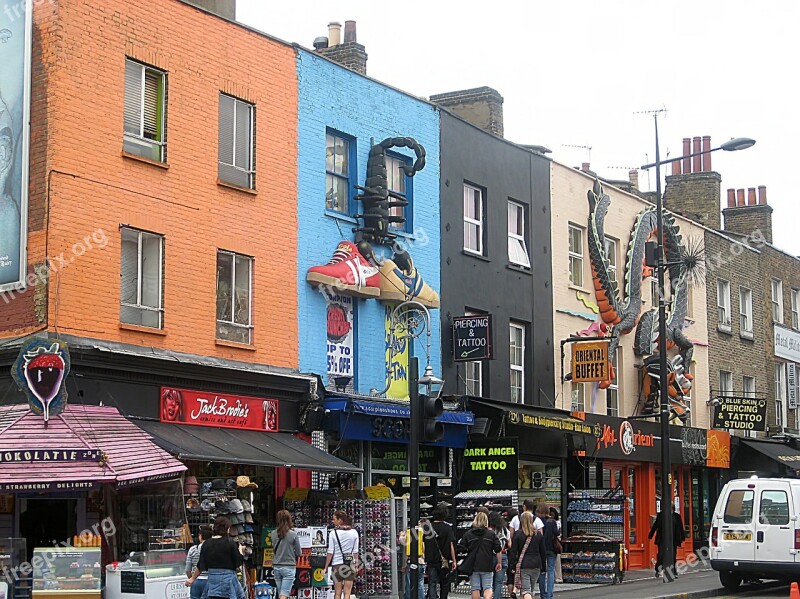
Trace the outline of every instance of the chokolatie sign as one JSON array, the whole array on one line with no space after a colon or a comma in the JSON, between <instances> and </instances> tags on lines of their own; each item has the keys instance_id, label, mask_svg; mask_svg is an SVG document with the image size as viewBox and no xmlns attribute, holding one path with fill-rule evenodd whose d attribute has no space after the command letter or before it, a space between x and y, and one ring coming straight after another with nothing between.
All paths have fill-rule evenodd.
<instances>
[{"instance_id":1,"label":"chokolatie sign","mask_svg":"<svg viewBox=\"0 0 800 599\"><path fill-rule=\"evenodd\" d=\"M766 400L758 398L734 396L718 397L719 403L714 408L713 428L746 431L765 431L766 423Z\"/></svg>"},{"instance_id":2,"label":"chokolatie sign","mask_svg":"<svg viewBox=\"0 0 800 599\"><path fill-rule=\"evenodd\" d=\"M517 489L518 461L518 439L514 437L472 442L463 450L463 470L461 478L461 491L504 490Z\"/></svg>"},{"instance_id":3,"label":"chokolatie sign","mask_svg":"<svg viewBox=\"0 0 800 599\"><path fill-rule=\"evenodd\" d=\"M24 450L0 451L0 464L19 463L48 462L70 462L101 461L104 457L101 450L93 449L42 449L40 450Z\"/></svg>"},{"instance_id":4,"label":"chokolatie sign","mask_svg":"<svg viewBox=\"0 0 800 599\"><path fill-rule=\"evenodd\" d=\"M454 359L456 362L463 361L493 360L492 327L492 316L487 314L453 317L452 329Z\"/></svg>"}]
</instances>

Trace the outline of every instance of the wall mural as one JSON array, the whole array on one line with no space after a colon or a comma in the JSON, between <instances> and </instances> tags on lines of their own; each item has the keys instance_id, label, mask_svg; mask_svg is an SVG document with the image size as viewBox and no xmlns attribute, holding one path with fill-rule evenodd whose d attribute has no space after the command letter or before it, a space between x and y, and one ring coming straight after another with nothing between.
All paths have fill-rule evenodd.
<instances>
[{"instance_id":1,"label":"wall mural","mask_svg":"<svg viewBox=\"0 0 800 599\"><path fill-rule=\"evenodd\" d=\"M627 251L624 286L621 291L613 276L605 249L604 222L611 200L596 179L593 188L587 194L590 209L588 223L588 246L596 299L600 314L600 321L609 327L605 336L610 337L609 357L613 356L622 336L634 331L634 354L643 358L641 373L642 388L635 412L641 414L657 414L659 409L658 309L652 309L642 314L642 281L651 273L644 263L646 242L657 231L657 214L654 206L641 211L634 222ZM678 354L667 359L668 375L667 381L672 417L685 421L688 416L689 407L683 398L691 391L692 377L687 371L692 360L693 345L683 332L688 309L690 281L703 264L702 247L688 248L672 215L663 211L664 244L668 278L665 282L665 291L668 295L666 328L667 332L667 349L677 348ZM600 388L607 388L617 375L609 364L610 379L600 384Z\"/></svg>"},{"instance_id":2,"label":"wall mural","mask_svg":"<svg viewBox=\"0 0 800 599\"><path fill-rule=\"evenodd\" d=\"M427 285L416 268L409 252L394 241L397 235L391 231L391 226L404 223L406 218L391 211L396 208L404 208L409 204L405 198L389 189L387 176L386 151L394 147L408 147L414 151L416 158L413 165L403 165L405 175L411 177L425 166L425 149L410 137L386 138L372 147L369 154L365 186L355 186L361 192L353 197L362 203L364 213L355 215L360 225L353 230L356 234L354 242L344 240L340 242L328 264L311 267L307 274L307 281L314 286L326 286L341 294L367 298L375 298L383 302L401 302L407 300L414 300L429 308L438 308L440 304L438 293ZM393 257L382 259L376 255L373 245L392 245Z\"/></svg>"}]
</instances>

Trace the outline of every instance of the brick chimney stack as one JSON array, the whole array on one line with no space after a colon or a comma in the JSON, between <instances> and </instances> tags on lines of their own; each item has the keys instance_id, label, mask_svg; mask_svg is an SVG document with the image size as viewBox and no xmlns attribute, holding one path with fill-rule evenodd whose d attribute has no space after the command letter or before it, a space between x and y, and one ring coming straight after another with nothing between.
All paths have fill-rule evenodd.
<instances>
[{"instance_id":1,"label":"brick chimney stack","mask_svg":"<svg viewBox=\"0 0 800 599\"><path fill-rule=\"evenodd\" d=\"M446 108L461 118L486 131L500 137L504 136L503 117L503 111L502 106L505 99L493 88L483 87L444 93L430 96L431 102Z\"/></svg>"},{"instance_id":2,"label":"brick chimney stack","mask_svg":"<svg viewBox=\"0 0 800 599\"><path fill-rule=\"evenodd\" d=\"M758 196L755 188L749 188L746 195L744 189L727 189L727 206L723 211L725 226L725 231L745 236L751 236L758 230L767 242L772 243L772 208L767 204L766 193L766 186L758 186Z\"/></svg>"},{"instance_id":3,"label":"brick chimney stack","mask_svg":"<svg viewBox=\"0 0 800 599\"><path fill-rule=\"evenodd\" d=\"M357 43L356 21L348 20L345 24L343 37L341 37L341 24L337 22L332 22L328 24L329 32L327 45L314 41L315 52L359 74L366 75L366 65L368 56L363 45Z\"/></svg>"},{"instance_id":4,"label":"brick chimney stack","mask_svg":"<svg viewBox=\"0 0 800 599\"><path fill-rule=\"evenodd\" d=\"M711 162L708 154L683 159L672 163L672 174L666 177L665 207L669 210L701 223L710 228L719 230L721 226L720 205L721 195L721 175L711 170ZM712 148L710 136L703 137L684 138L682 144L682 156Z\"/></svg>"}]
</instances>

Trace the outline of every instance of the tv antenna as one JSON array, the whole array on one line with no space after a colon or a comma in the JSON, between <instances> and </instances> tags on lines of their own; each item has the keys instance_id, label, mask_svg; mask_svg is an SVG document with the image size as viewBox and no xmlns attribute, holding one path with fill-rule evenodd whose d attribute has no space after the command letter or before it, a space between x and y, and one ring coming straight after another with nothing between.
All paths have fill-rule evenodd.
<instances>
[{"instance_id":1,"label":"tv antenna","mask_svg":"<svg viewBox=\"0 0 800 599\"><path fill-rule=\"evenodd\" d=\"M591 154L592 146L588 145L565 144L561 144L561 147L570 148L575 148L585 150L587 153L587 162L591 163Z\"/></svg>"}]
</instances>

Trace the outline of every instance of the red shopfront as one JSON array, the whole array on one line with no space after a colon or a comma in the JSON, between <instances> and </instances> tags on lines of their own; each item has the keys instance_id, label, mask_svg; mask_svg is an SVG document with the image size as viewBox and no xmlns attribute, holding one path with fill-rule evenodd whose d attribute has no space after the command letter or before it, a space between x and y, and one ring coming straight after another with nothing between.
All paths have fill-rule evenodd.
<instances>
[{"instance_id":1,"label":"red shopfront","mask_svg":"<svg viewBox=\"0 0 800 599\"><path fill-rule=\"evenodd\" d=\"M574 486L592 489L608 489L621 488L626 498L622 516L624 527L623 539L627 550L627 569L651 568L657 556L657 549L653 541L647 537L661 505L661 437L658 422L634 421L591 414L585 414L586 421L595 425L599 434L593 453L588 447L585 455L571 458L568 477ZM712 468L725 468L729 467L730 439L726 432L712 431L714 452L710 452L707 430L687 427L671 426L670 443L672 470L673 500L680 512L687 540L678 548L678 558L682 559L699 550L702 543L702 531L707 528L713 506L707 497L709 490L707 485L701 489L697 484L700 474L708 478L704 470Z\"/></svg>"}]
</instances>

